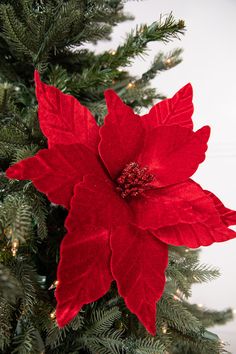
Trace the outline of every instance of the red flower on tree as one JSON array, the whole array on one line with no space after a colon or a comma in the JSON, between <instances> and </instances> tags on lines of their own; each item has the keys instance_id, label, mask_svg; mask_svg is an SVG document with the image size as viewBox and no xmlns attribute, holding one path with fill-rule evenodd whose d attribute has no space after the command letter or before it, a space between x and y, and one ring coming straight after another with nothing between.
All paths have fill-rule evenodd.
<instances>
[{"instance_id":1,"label":"red flower on tree","mask_svg":"<svg viewBox=\"0 0 236 354\"><path fill-rule=\"evenodd\" d=\"M235 237L235 232L226 227L236 223L236 212L227 209L212 193L205 191L190 178L204 159L210 130L207 125L194 133L191 117L193 112L191 84L185 85L172 99L167 99L155 105L146 116L137 116L111 89L105 92L108 111L103 127L99 128L89 110L83 106L72 96L64 94L54 87L41 83L38 72L35 72L36 92L39 105L38 115L42 131L48 139L48 149L41 150L33 157L22 161L9 168L6 173L9 178L28 179L32 181L37 189L47 195L50 201L60 204L70 210L66 222L67 234L62 242L58 276L59 284L56 290L57 306L56 316L59 326L64 326L75 317L83 305L96 300L105 294L109 289L111 282L115 279L120 294L124 299L127 306L139 319L151 334L155 334L156 303L163 293L165 282L165 271L168 261L168 244L194 248L228 240Z\"/></svg>"}]
</instances>

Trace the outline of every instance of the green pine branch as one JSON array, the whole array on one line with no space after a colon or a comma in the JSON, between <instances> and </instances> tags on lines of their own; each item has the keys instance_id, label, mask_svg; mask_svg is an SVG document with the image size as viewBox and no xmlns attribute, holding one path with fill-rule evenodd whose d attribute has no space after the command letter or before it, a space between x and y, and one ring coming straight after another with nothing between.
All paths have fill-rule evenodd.
<instances>
[{"instance_id":1,"label":"green pine branch","mask_svg":"<svg viewBox=\"0 0 236 354\"><path fill-rule=\"evenodd\" d=\"M193 333L197 334L201 332L203 327L200 321L187 309L182 301L177 300L170 294L164 293L161 299L158 304L157 309L157 313L158 311L160 317L166 322L168 326L179 331L184 334Z\"/></svg>"},{"instance_id":2,"label":"green pine branch","mask_svg":"<svg viewBox=\"0 0 236 354\"><path fill-rule=\"evenodd\" d=\"M150 68L144 73L142 75L141 79L137 80L136 83L144 83L148 82L156 77L156 75L162 73L160 72L166 71L172 68L181 63L182 60L181 55L183 52L183 50L178 48L166 54L162 52L158 53L158 54L154 59L153 63L152 63Z\"/></svg>"},{"instance_id":3,"label":"green pine branch","mask_svg":"<svg viewBox=\"0 0 236 354\"><path fill-rule=\"evenodd\" d=\"M134 57L145 54L147 50L147 43L154 41L160 41L166 43L184 33L185 29L185 25L182 20L176 21L171 13L164 18L161 17L159 21L154 22L150 25L142 25L136 29L136 31L131 32L127 38L124 44L120 46L114 52L106 52L98 56L98 64L101 65L102 64L106 67L112 68L116 68L120 66L126 66L131 63Z\"/></svg>"},{"instance_id":4,"label":"green pine branch","mask_svg":"<svg viewBox=\"0 0 236 354\"><path fill-rule=\"evenodd\" d=\"M1 296L0 297L0 310L1 308L0 315L0 349L2 353L6 352L7 349L11 343L11 340L13 335L12 331L13 331L12 317L14 312L14 308L12 304L5 298Z\"/></svg>"}]
</instances>

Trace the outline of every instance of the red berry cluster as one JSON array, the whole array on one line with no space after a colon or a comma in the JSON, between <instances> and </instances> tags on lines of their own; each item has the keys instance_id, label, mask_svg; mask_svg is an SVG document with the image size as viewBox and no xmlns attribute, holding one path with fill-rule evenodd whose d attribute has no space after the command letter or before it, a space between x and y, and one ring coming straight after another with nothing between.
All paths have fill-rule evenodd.
<instances>
[{"instance_id":1,"label":"red berry cluster","mask_svg":"<svg viewBox=\"0 0 236 354\"><path fill-rule=\"evenodd\" d=\"M118 187L116 188L121 194L122 198L125 198L129 196L135 196L135 197L143 193L144 191L145 190L150 188L149 184L153 181L155 177L153 174L149 173L149 169L150 168L146 167L141 168L139 164L135 162L129 162L124 169L121 174L117 179Z\"/></svg>"}]
</instances>

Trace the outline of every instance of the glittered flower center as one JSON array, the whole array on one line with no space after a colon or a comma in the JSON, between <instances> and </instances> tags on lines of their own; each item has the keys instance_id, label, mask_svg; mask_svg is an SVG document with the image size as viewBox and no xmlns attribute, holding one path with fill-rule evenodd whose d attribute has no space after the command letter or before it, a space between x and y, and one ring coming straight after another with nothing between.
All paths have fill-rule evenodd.
<instances>
[{"instance_id":1,"label":"glittered flower center","mask_svg":"<svg viewBox=\"0 0 236 354\"><path fill-rule=\"evenodd\" d=\"M150 183L155 179L154 175L149 172L149 168L145 167L141 168L139 164L135 162L130 162L130 163L126 165L121 174L117 179L116 181L118 185L116 188L120 193L122 198L125 198L129 196L135 197L141 194L146 190L151 188Z\"/></svg>"}]
</instances>

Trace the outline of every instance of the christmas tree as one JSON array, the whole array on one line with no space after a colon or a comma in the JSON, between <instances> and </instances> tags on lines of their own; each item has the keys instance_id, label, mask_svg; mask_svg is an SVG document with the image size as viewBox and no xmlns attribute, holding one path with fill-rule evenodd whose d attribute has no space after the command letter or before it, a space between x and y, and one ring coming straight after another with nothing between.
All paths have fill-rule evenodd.
<instances>
[{"instance_id":1,"label":"christmas tree","mask_svg":"<svg viewBox=\"0 0 236 354\"><path fill-rule=\"evenodd\" d=\"M65 208L53 203L28 180L8 179L5 173L9 166L33 156L41 150L47 148L47 139L39 127L38 108L35 93L34 70L38 69L43 82L56 87L64 93L72 95L91 111L99 125L103 125L103 120L107 110L103 92L108 88L114 89L128 106L138 113L144 108L149 108L156 100L166 98L150 86L150 80L163 71L168 70L181 62L181 49L167 53L158 53L149 70L133 78L126 69L135 57L146 52L148 43L152 41L168 42L184 34L185 25L183 20L176 20L172 14L159 19L150 25L143 25L135 29L118 48L98 54L86 48L85 44L109 39L114 26L133 17L123 12L123 0L96 1L92 0L2 0L0 7L0 51L0 158L1 164L0 187L0 228L1 232L0 249L0 353L85 353L104 354L113 353L142 354L152 353L191 354L213 354L226 352L222 343L216 335L206 329L216 324L223 324L232 318L232 310L214 311L203 308L189 302L192 284L206 282L219 276L218 270L199 263L199 251L190 248L169 246L169 262L167 270L165 291L157 305L156 332L155 337L149 334L134 314L129 311L114 282L107 294L95 302L85 305L76 317L62 328L58 327L55 314L56 302L54 294L58 284L57 271L60 255L60 245L66 233L65 222L68 212Z\"/></svg>"}]
</instances>

